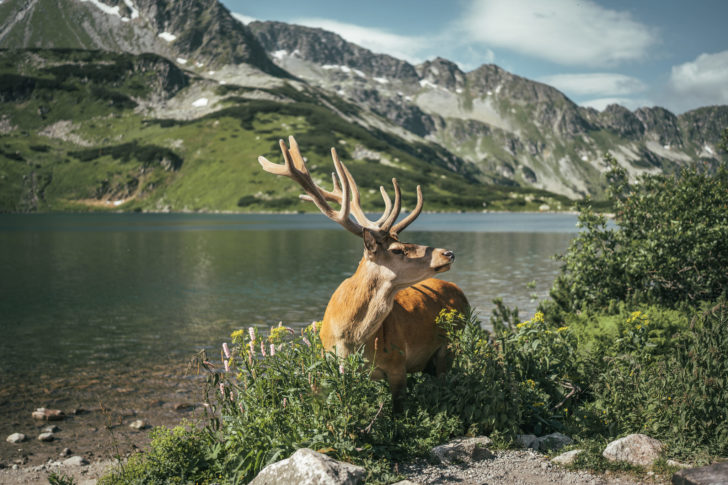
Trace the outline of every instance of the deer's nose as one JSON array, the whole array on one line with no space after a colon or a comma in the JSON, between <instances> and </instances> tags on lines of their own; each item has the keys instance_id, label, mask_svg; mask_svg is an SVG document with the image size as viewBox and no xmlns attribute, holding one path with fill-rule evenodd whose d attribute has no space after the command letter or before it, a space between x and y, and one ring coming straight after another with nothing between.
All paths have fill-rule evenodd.
<instances>
[{"instance_id":1,"label":"deer's nose","mask_svg":"<svg viewBox=\"0 0 728 485\"><path fill-rule=\"evenodd\" d=\"M442 253L444 257L448 258L451 262L454 261L455 257L454 253L452 251L448 250L447 250Z\"/></svg>"}]
</instances>

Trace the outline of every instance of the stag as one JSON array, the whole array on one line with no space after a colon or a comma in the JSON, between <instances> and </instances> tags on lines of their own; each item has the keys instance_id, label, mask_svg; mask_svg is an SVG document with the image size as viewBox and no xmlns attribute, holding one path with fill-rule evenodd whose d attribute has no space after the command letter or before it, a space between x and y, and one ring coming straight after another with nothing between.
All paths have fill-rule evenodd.
<instances>
[{"instance_id":1,"label":"stag","mask_svg":"<svg viewBox=\"0 0 728 485\"><path fill-rule=\"evenodd\" d=\"M290 149L280 140L284 164L274 164L262 156L257 159L266 172L291 178L307 193L299 197L315 204L323 214L352 233L363 238L364 253L355 273L340 284L328 302L320 332L323 347L343 357L364 347L364 355L374 366L372 378L388 378L395 408L400 410L406 385L406 374L425 370L438 375L448 370L452 360L445 337L436 324L436 318L444 307L465 312L468 306L467 298L457 285L432 277L450 269L456 256L449 250L399 241L399 234L419 216L423 206L422 190L417 186L417 206L403 219L395 224L401 210L401 193L396 179L392 179L394 190L394 204L385 189L379 187L386 207L383 214L376 222L368 219L361 207L359 190L350 172L338 157L334 147L331 152L336 174L332 173L333 188L330 192L314 183L295 140L291 135L289 139ZM337 211L328 202L339 204Z\"/></svg>"}]
</instances>

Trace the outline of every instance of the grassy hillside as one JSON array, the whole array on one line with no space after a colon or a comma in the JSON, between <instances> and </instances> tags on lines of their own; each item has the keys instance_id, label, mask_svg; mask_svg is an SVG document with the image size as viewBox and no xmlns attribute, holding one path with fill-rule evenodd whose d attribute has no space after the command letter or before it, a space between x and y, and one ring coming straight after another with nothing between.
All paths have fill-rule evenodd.
<instances>
[{"instance_id":1,"label":"grassy hillside","mask_svg":"<svg viewBox=\"0 0 728 485\"><path fill-rule=\"evenodd\" d=\"M377 186L391 187L390 178L397 177L403 189L405 207L414 205L415 184L423 185L427 210L536 210L544 203L555 209L569 207L569 200L546 192L501 186L485 186L477 182L475 169L435 144L413 143L343 118L355 117L358 107L331 99L315 89L298 90L289 85L268 90L224 85L216 87L180 70L162 57L66 50L33 50L25 51L0 51L0 180L0 211L136 210L251 211L315 210L296 198L300 191L292 181L262 172L257 162L258 154L279 161L278 138L295 135L315 177L328 186L332 167L329 150L334 145L362 188L364 206L374 210L382 204ZM203 88L214 93L214 105L197 118L183 112L183 119L163 118L149 106L186 102Z\"/></svg>"}]
</instances>

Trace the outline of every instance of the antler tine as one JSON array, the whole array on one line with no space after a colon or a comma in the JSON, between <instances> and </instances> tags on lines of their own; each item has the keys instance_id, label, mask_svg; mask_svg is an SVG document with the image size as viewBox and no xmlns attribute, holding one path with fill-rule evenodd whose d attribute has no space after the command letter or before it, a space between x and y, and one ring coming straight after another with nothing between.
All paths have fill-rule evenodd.
<instances>
[{"instance_id":1,"label":"antler tine","mask_svg":"<svg viewBox=\"0 0 728 485\"><path fill-rule=\"evenodd\" d=\"M282 138L279 142L284 159L284 164L275 164L260 156L258 160L264 170L275 175L282 175L290 178L299 184L307 194L301 198L311 201L328 217L356 235L361 236L363 231L361 226L349 218L350 208L350 188L340 162L332 149L335 167L343 188L340 201L341 205L340 210L336 211L326 202L327 198L324 194L325 191L316 185L306 167L295 140L291 135L289 139L291 147L290 152Z\"/></svg>"},{"instance_id":2,"label":"antler tine","mask_svg":"<svg viewBox=\"0 0 728 485\"><path fill-rule=\"evenodd\" d=\"M397 234L403 230L415 220L420 214L422 210L423 206L423 202L422 191L420 185L418 185L416 191L417 189L417 203L415 208L401 221L392 228L391 233Z\"/></svg>"},{"instance_id":3,"label":"antler tine","mask_svg":"<svg viewBox=\"0 0 728 485\"><path fill-rule=\"evenodd\" d=\"M388 216L384 222L380 226L380 230L385 233L390 232L391 227L398 217L401 210L401 195L399 186L395 177L392 181L394 187L395 197L393 206Z\"/></svg>"},{"instance_id":4,"label":"antler tine","mask_svg":"<svg viewBox=\"0 0 728 485\"><path fill-rule=\"evenodd\" d=\"M383 215L374 223L378 226L382 226L380 225L386 220L389 215L392 208L392 204L391 200L383 186L380 186L380 191L384 200L385 204L385 209Z\"/></svg>"}]
</instances>

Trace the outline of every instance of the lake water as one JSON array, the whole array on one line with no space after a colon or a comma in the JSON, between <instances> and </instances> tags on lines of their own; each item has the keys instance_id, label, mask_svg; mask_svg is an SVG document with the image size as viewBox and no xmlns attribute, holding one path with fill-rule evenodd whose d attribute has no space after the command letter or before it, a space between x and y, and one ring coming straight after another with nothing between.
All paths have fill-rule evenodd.
<instances>
[{"instance_id":1,"label":"lake water","mask_svg":"<svg viewBox=\"0 0 728 485\"><path fill-rule=\"evenodd\" d=\"M354 271L362 253L362 241L320 215L241 215L131 214L46 215L0 215L0 374L2 381L87 368L104 369L131 362L154 362L176 356L185 357L202 348L218 348L233 330L251 325L270 326L280 321L298 327L322 318L329 297L340 282ZM495 297L502 296L507 304L521 307L523 319L534 312L538 299L546 296L559 265L551 256L564 251L576 232L576 216L564 214L423 214L403 235L402 240L452 249L457 257L452 270L441 277L459 284L486 323Z\"/></svg>"}]
</instances>

